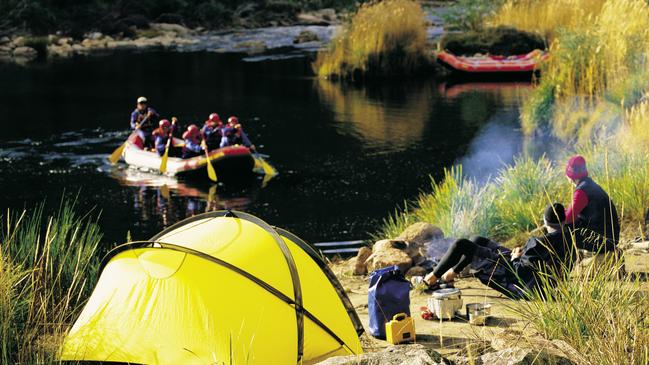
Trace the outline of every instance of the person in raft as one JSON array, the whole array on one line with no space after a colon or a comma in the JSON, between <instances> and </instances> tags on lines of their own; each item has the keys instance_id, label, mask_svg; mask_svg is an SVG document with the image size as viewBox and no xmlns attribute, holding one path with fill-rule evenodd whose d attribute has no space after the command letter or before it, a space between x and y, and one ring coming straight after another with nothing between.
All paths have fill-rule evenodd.
<instances>
[{"instance_id":1,"label":"person in raft","mask_svg":"<svg viewBox=\"0 0 649 365\"><path fill-rule=\"evenodd\" d=\"M222 137L220 147L222 148L226 146L238 145L242 145L248 148L254 152L256 147L253 145L239 122L238 118L235 116L230 116L227 123L222 129Z\"/></svg>"},{"instance_id":2,"label":"person in raft","mask_svg":"<svg viewBox=\"0 0 649 365\"><path fill-rule=\"evenodd\" d=\"M540 237L532 236L523 246L511 250L483 237L474 237L469 240L465 239L459 239L452 244L433 271L424 277L423 281L432 289L437 288L441 281L448 283L453 282L457 274L470 264L474 275L484 284L512 298L519 299L528 298L531 291L538 290L541 286L541 275L550 278L555 278L562 273L569 272L576 258L576 253L569 232L563 224L565 220L565 213L563 205L556 203L546 208L544 214L544 223L547 233Z\"/></svg>"},{"instance_id":3,"label":"person in raft","mask_svg":"<svg viewBox=\"0 0 649 365\"><path fill-rule=\"evenodd\" d=\"M138 98L135 110L131 113L130 122L131 129L137 133L144 142L144 146L147 148L153 147L152 132L159 119L159 114L152 108L148 106L148 101L146 97L142 96Z\"/></svg>"},{"instance_id":4,"label":"person in raft","mask_svg":"<svg viewBox=\"0 0 649 365\"><path fill-rule=\"evenodd\" d=\"M184 140L184 145L182 151L182 158L185 159L195 157L203 154L204 152L205 144L203 140L199 129L196 125L192 124L187 129L182 136Z\"/></svg>"},{"instance_id":5,"label":"person in raft","mask_svg":"<svg viewBox=\"0 0 649 365\"><path fill-rule=\"evenodd\" d=\"M620 223L615 205L604 190L590 178L584 157L577 155L570 157L567 163L565 173L567 177L575 187L571 203L566 211L565 225L571 227L575 235L575 239L579 247L594 252L614 252L619 238Z\"/></svg>"},{"instance_id":6,"label":"person in raft","mask_svg":"<svg viewBox=\"0 0 649 365\"><path fill-rule=\"evenodd\" d=\"M170 143L169 149L169 153L171 156L174 149L173 142L173 137L177 130L177 118L173 117L171 123L169 120L165 119L160 120L159 127L152 132L152 134L154 141L154 147L159 156L161 156L164 154L167 147L167 143Z\"/></svg>"},{"instance_id":7,"label":"person in raft","mask_svg":"<svg viewBox=\"0 0 649 365\"><path fill-rule=\"evenodd\" d=\"M210 150L219 148L220 146L222 134L223 123L217 113L211 113L208 118L205 122L201 130L201 134L202 134L207 146Z\"/></svg>"}]
</instances>

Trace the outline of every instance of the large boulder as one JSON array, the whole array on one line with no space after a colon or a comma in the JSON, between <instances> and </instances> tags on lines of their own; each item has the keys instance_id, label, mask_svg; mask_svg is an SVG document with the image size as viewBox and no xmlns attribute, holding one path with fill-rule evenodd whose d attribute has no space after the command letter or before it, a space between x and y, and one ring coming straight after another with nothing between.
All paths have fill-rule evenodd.
<instances>
[{"instance_id":1,"label":"large boulder","mask_svg":"<svg viewBox=\"0 0 649 365\"><path fill-rule=\"evenodd\" d=\"M405 273L413 265L413 260L406 251L408 248L408 243L400 240L391 240L387 239L376 242L372 250L372 254L367 261L367 270L372 271L386 267L395 265L399 266L400 270Z\"/></svg>"},{"instance_id":2,"label":"large boulder","mask_svg":"<svg viewBox=\"0 0 649 365\"><path fill-rule=\"evenodd\" d=\"M38 54L38 52L33 48L24 46L22 47L18 47L13 50L13 54L14 58L18 58L27 60L31 60L36 58Z\"/></svg>"},{"instance_id":3,"label":"large boulder","mask_svg":"<svg viewBox=\"0 0 649 365\"><path fill-rule=\"evenodd\" d=\"M478 365L489 365L493 364L506 365L574 365L574 362L565 357L551 354L545 350L531 349L525 349L518 347L514 347L484 354L478 357L457 357L453 360L455 365L467 365L471 364Z\"/></svg>"},{"instance_id":4,"label":"large boulder","mask_svg":"<svg viewBox=\"0 0 649 365\"><path fill-rule=\"evenodd\" d=\"M332 357L317 364L321 365L434 365L451 364L446 360L440 354L419 344L412 345L401 345L388 347L379 352L370 352L360 355L342 356Z\"/></svg>"},{"instance_id":5,"label":"large boulder","mask_svg":"<svg viewBox=\"0 0 649 365\"><path fill-rule=\"evenodd\" d=\"M368 271L366 260L372 255L372 251L369 247L363 246L365 247L361 247L355 259L355 264L353 274L356 275L367 275Z\"/></svg>"},{"instance_id":6,"label":"large boulder","mask_svg":"<svg viewBox=\"0 0 649 365\"><path fill-rule=\"evenodd\" d=\"M444 237L444 232L439 228L429 223L423 222L417 222L407 227L397 238L406 241L413 242L420 246L432 240L438 239Z\"/></svg>"}]
</instances>

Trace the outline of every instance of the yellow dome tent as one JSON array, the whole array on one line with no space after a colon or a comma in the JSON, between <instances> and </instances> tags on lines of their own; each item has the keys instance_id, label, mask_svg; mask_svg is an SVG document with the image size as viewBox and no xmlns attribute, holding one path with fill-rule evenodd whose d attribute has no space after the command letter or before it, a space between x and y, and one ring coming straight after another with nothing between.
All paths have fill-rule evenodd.
<instances>
[{"instance_id":1,"label":"yellow dome tent","mask_svg":"<svg viewBox=\"0 0 649 365\"><path fill-rule=\"evenodd\" d=\"M343 289L317 252L302 240L286 231L272 227L254 216L239 212L220 211L199 215L175 224L146 242L132 242L117 247L106 256L98 283L82 312L65 339L61 352L61 359L75 361L102 361L147 364L311 364L332 356L362 353L359 337L363 328Z\"/></svg>"}]
</instances>

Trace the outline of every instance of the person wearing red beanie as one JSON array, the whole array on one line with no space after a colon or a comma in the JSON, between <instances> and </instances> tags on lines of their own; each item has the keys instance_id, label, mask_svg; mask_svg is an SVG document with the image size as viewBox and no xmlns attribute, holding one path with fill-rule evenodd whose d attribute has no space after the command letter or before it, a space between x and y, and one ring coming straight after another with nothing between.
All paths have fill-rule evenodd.
<instances>
[{"instance_id":1,"label":"person wearing red beanie","mask_svg":"<svg viewBox=\"0 0 649 365\"><path fill-rule=\"evenodd\" d=\"M572 226L578 237L578 243L582 243L585 249L596 251L602 249L592 238L592 232L596 232L598 236L604 238L604 250L614 250L619 238L619 220L615 206L605 191L590 178L584 156L574 155L568 161L565 171L567 177L575 187L571 204L566 211L566 219L564 224Z\"/></svg>"}]
</instances>

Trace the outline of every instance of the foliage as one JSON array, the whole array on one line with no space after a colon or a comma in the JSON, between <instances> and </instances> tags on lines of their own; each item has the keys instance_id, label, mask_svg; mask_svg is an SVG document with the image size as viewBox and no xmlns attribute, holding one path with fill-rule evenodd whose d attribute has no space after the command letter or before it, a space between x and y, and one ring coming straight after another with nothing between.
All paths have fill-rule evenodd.
<instances>
[{"instance_id":1,"label":"foliage","mask_svg":"<svg viewBox=\"0 0 649 365\"><path fill-rule=\"evenodd\" d=\"M58 211L52 215L46 216L42 205L30 211L17 212L7 211L3 218L4 223L0 231L1 246L0 252L0 362L4 364L22 363L27 364L55 363L58 349L64 334L78 314L96 279L98 266L97 248L102 236L96 223L90 216L80 216L75 213L74 201L64 201Z\"/></svg>"},{"instance_id":2,"label":"foliage","mask_svg":"<svg viewBox=\"0 0 649 365\"><path fill-rule=\"evenodd\" d=\"M482 30L485 19L491 15L498 7L501 4L502 0L459 0L450 7L448 12L442 14L442 17L446 26L451 29L477 32Z\"/></svg>"},{"instance_id":3,"label":"foliage","mask_svg":"<svg viewBox=\"0 0 649 365\"><path fill-rule=\"evenodd\" d=\"M543 39L532 33L522 32L512 28L502 27L496 28L488 28L478 31L470 31L459 33L449 33L444 36L442 40L442 46L455 54L462 55L472 55L478 53L485 54L506 55L504 56L526 54L536 49L546 49Z\"/></svg>"},{"instance_id":4,"label":"foliage","mask_svg":"<svg viewBox=\"0 0 649 365\"><path fill-rule=\"evenodd\" d=\"M180 23L192 26L202 26L212 28L219 28L232 25L236 17L242 16L243 10L250 9L260 13L279 13L291 17L302 9L309 10L325 7L332 7L338 9L350 9L357 3L352 0L251 0L244 3L234 0L94 0L81 2L69 0L2 0L0 4L0 32L10 30L27 30L37 34L53 33L60 30L75 36L81 36L86 32L95 30L110 34L118 34L133 35L131 26L142 27L153 21Z\"/></svg>"},{"instance_id":5,"label":"foliage","mask_svg":"<svg viewBox=\"0 0 649 365\"><path fill-rule=\"evenodd\" d=\"M386 0L377 2L369 2L360 6L350 22L335 36L328 50L321 52L314 64L314 68L317 74L323 77L338 77L352 79L358 79L362 77L373 77L403 75L411 74L428 65L430 61L427 54L426 39L426 22L424 13L420 5L412 0Z\"/></svg>"}]
</instances>

